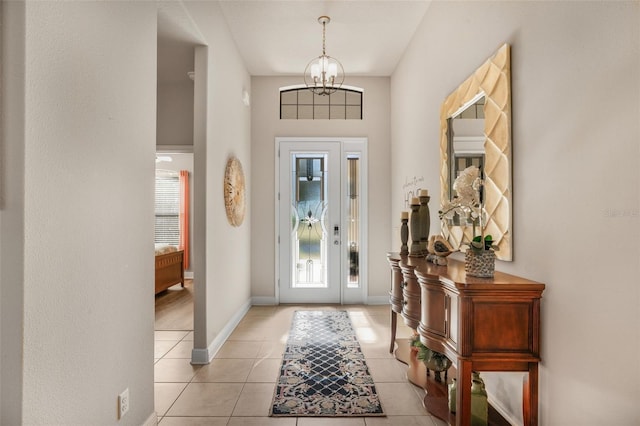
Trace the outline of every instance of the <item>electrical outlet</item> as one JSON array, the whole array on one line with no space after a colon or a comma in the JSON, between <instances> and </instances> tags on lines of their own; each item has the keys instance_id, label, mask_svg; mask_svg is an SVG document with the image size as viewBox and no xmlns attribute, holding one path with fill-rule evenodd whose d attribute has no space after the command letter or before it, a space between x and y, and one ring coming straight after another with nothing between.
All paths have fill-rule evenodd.
<instances>
[{"instance_id":1,"label":"electrical outlet","mask_svg":"<svg viewBox=\"0 0 640 426\"><path fill-rule=\"evenodd\" d=\"M123 392L119 394L118 399L118 419L120 419L128 412L130 405L129 389L127 387Z\"/></svg>"}]
</instances>

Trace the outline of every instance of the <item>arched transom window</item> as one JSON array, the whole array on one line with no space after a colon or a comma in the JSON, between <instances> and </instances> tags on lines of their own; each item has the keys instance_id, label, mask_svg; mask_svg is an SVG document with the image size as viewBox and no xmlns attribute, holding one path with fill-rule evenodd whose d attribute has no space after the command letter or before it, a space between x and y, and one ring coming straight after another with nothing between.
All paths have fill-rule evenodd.
<instances>
[{"instance_id":1,"label":"arched transom window","mask_svg":"<svg viewBox=\"0 0 640 426\"><path fill-rule=\"evenodd\" d=\"M363 95L363 89L349 86L344 86L330 95L318 95L313 93L304 86L291 86L280 88L280 119L324 119L339 120L352 119L361 120L363 115L362 107Z\"/></svg>"}]
</instances>

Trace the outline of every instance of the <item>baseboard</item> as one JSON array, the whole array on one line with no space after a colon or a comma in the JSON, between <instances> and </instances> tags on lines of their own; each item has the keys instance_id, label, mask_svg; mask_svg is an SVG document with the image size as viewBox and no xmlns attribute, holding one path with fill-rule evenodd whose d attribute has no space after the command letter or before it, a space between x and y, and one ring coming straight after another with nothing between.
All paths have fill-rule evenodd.
<instances>
[{"instance_id":1,"label":"baseboard","mask_svg":"<svg viewBox=\"0 0 640 426\"><path fill-rule=\"evenodd\" d=\"M187 279L192 279L194 278L194 274L193 271L185 271L184 274L184 278Z\"/></svg>"},{"instance_id":2,"label":"baseboard","mask_svg":"<svg viewBox=\"0 0 640 426\"><path fill-rule=\"evenodd\" d=\"M141 426L157 426L158 424L158 416L156 412L154 411L145 421Z\"/></svg>"},{"instance_id":3,"label":"baseboard","mask_svg":"<svg viewBox=\"0 0 640 426\"><path fill-rule=\"evenodd\" d=\"M239 308L231 319L227 323L217 335L211 343L206 349L192 349L192 364L208 364L216 354L251 307L251 299L249 299Z\"/></svg>"},{"instance_id":4,"label":"baseboard","mask_svg":"<svg viewBox=\"0 0 640 426\"><path fill-rule=\"evenodd\" d=\"M263 306L267 306L278 305L278 300L274 297L252 297L252 305Z\"/></svg>"},{"instance_id":5,"label":"baseboard","mask_svg":"<svg viewBox=\"0 0 640 426\"><path fill-rule=\"evenodd\" d=\"M370 305L388 305L389 303L389 297L388 295L386 296L368 296L367 300L367 304Z\"/></svg>"},{"instance_id":6,"label":"baseboard","mask_svg":"<svg viewBox=\"0 0 640 426\"><path fill-rule=\"evenodd\" d=\"M274 297L252 297L252 305L261 306L269 306L278 305L278 300ZM371 305L385 305L389 304L389 296L368 296L366 304Z\"/></svg>"}]
</instances>

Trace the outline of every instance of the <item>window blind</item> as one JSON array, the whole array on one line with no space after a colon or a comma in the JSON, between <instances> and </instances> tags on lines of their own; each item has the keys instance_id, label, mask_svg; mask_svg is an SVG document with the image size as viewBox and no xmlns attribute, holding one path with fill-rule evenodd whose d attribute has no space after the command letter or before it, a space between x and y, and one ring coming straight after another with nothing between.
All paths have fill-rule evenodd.
<instances>
[{"instance_id":1,"label":"window blind","mask_svg":"<svg viewBox=\"0 0 640 426\"><path fill-rule=\"evenodd\" d=\"M156 176L155 195L155 243L162 244L179 245L179 219L180 197L179 180L178 176Z\"/></svg>"}]
</instances>

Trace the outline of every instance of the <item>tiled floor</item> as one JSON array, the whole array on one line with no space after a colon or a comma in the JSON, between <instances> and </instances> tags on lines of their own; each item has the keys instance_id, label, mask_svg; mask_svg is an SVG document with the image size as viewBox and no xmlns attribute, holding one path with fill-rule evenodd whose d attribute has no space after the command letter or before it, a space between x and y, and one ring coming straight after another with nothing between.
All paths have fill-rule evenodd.
<instances>
[{"instance_id":1,"label":"tiled floor","mask_svg":"<svg viewBox=\"0 0 640 426\"><path fill-rule=\"evenodd\" d=\"M422 405L423 392L406 381L405 373L406 366L398 361L389 353L390 325L388 306L284 306L253 306L209 365L192 366L190 362L193 334L188 331L156 331L155 362L155 407L160 426L192 425L227 426L324 426L441 426L446 423L428 415ZM293 312L302 309L344 309L348 311L382 402L386 417L343 418L271 418L268 414ZM399 318L398 337L410 337L410 331Z\"/></svg>"}]
</instances>

